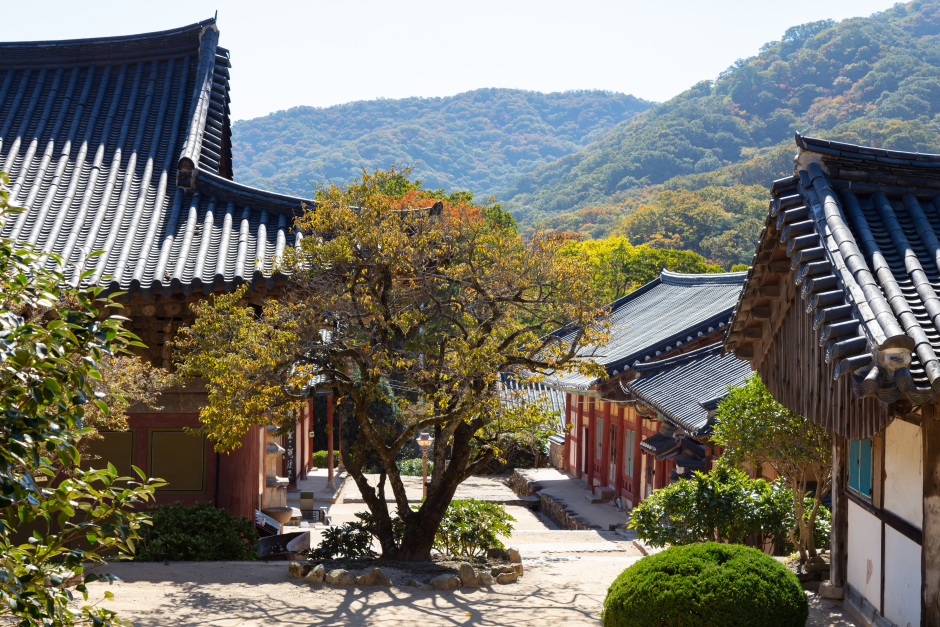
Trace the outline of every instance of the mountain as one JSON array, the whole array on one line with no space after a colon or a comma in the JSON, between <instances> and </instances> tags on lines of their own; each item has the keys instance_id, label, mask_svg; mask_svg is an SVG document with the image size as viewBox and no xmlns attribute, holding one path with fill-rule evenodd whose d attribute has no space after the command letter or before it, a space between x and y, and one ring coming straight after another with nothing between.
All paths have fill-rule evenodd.
<instances>
[{"instance_id":1,"label":"mountain","mask_svg":"<svg viewBox=\"0 0 940 627\"><path fill-rule=\"evenodd\" d=\"M408 165L421 162L415 174L427 188L445 188L449 191L473 191L479 199L502 194L505 187L517 177L581 149L605 135L613 127L650 108L653 104L625 94L601 91L574 91L548 94L512 89L480 89L444 98L383 99L356 102L325 108L300 107L233 124L233 148L236 180L270 190L308 196L317 183L346 181L360 174L361 168L387 168L390 164Z\"/></svg>"},{"instance_id":2,"label":"mountain","mask_svg":"<svg viewBox=\"0 0 940 627\"><path fill-rule=\"evenodd\" d=\"M940 3L914 1L865 18L815 22L788 28L780 41L769 42L752 58L738 60L714 81L702 81L681 94L618 126L597 143L524 174L510 184L500 199L526 232L537 226L577 231L592 238L624 233L632 242L672 247L688 246L713 260L740 262L754 247L740 243L735 254L717 254L699 244L757 238L754 224L743 224L754 216L753 202L741 214L712 199L712 206L724 207L722 222L732 224L730 229L684 239L678 234L690 226L657 202L659 194L672 190L697 190L738 185L767 185L775 178L791 174L794 131L877 147L920 152L940 152ZM643 221L628 215L644 208ZM753 191L743 190L736 195L753 198Z\"/></svg>"}]
</instances>

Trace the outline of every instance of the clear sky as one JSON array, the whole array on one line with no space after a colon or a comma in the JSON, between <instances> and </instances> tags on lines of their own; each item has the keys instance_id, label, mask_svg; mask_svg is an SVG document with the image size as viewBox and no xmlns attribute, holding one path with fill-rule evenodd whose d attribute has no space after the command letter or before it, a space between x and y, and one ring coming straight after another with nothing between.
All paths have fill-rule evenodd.
<instances>
[{"instance_id":1,"label":"clear sky","mask_svg":"<svg viewBox=\"0 0 940 627\"><path fill-rule=\"evenodd\" d=\"M818 0L798 3L760 0L557 1L553 0L407 0L387 1L335 0L293 1L267 0L189 1L185 2L38 0L3 4L1 40L42 40L118 35L167 29L200 21L219 11L220 44L232 51L233 119L251 118L300 105L323 107L363 99L446 96L481 87L514 87L545 92L578 89L602 89L623 92L654 101L663 101L701 80L713 78L739 58L755 54L763 43L778 39L789 26L821 19L866 16L894 5L892 0Z\"/></svg>"}]
</instances>

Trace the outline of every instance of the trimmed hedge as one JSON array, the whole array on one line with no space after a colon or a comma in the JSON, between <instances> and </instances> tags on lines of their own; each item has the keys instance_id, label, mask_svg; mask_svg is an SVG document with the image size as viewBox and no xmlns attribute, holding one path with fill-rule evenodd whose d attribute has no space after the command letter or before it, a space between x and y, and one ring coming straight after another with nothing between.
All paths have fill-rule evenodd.
<instances>
[{"instance_id":1,"label":"trimmed hedge","mask_svg":"<svg viewBox=\"0 0 940 627\"><path fill-rule=\"evenodd\" d=\"M311 458L311 466L315 468L323 469L327 468L327 463L328 451L317 451L312 453ZM334 455L334 465L336 464L336 460Z\"/></svg>"},{"instance_id":2,"label":"trimmed hedge","mask_svg":"<svg viewBox=\"0 0 940 627\"><path fill-rule=\"evenodd\" d=\"M609 588L602 613L603 627L783 627L804 627L808 616L808 605L800 584L795 575L781 563L755 549L739 545L708 542L674 547L642 559L622 573Z\"/></svg>"}]
</instances>

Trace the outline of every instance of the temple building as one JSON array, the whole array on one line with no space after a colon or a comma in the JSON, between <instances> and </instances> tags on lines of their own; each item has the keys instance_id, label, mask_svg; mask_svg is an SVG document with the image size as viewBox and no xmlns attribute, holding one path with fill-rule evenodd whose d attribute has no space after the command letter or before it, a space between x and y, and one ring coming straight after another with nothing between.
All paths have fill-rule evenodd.
<instances>
[{"instance_id":1,"label":"temple building","mask_svg":"<svg viewBox=\"0 0 940 627\"><path fill-rule=\"evenodd\" d=\"M793 176L773 182L767 220L725 343L726 349L747 360L779 402L828 430L833 436L833 502L831 583L844 588L846 605L863 624L940 627L940 415L935 394L940 390L940 181L940 156L851 145L797 135Z\"/></svg>"},{"instance_id":2,"label":"temple building","mask_svg":"<svg viewBox=\"0 0 940 627\"><path fill-rule=\"evenodd\" d=\"M604 346L587 348L580 352L605 367L606 376L595 380L574 373L545 378L544 385L565 393L565 437L561 466L583 479L604 499L620 498L627 507L635 506L655 489L688 472L706 469L715 453L707 443L710 430L709 415L714 416L717 399L727 394L727 386L742 384L748 368L732 356L720 357L720 347L734 306L738 299L746 273L680 274L663 270L658 278L610 304L611 339Z\"/></svg>"},{"instance_id":3,"label":"temple building","mask_svg":"<svg viewBox=\"0 0 940 627\"><path fill-rule=\"evenodd\" d=\"M194 322L191 304L247 283L246 303L257 304L279 293L285 283L273 270L286 247L296 246L301 236L291 228L305 200L244 186L233 181L230 104L231 61L214 18L190 26L149 34L80 40L0 43L0 169L10 175L10 204L27 208L0 223L2 235L67 260L64 270L71 284L101 285L110 293L121 292L129 327L150 349L140 355L161 366L170 366L166 344L180 327ZM182 429L199 426L198 411L206 401L205 389L196 385L162 395L161 410L133 407L128 432L106 433L95 449L125 473L132 464L170 482L158 491L157 503L210 501L246 517L266 503L263 462L271 443L260 426L244 438L241 449L218 456L207 439L188 435ZM308 437L281 440L280 471L288 482L303 472L310 454ZM306 435L308 416L296 431Z\"/></svg>"}]
</instances>

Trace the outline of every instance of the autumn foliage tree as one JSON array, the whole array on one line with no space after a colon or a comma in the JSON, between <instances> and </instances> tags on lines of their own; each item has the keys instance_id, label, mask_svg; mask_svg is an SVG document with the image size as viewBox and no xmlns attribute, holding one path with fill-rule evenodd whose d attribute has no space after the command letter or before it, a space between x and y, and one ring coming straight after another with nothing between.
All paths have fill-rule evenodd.
<instances>
[{"instance_id":1,"label":"autumn foliage tree","mask_svg":"<svg viewBox=\"0 0 940 627\"><path fill-rule=\"evenodd\" d=\"M241 291L198 306L196 323L179 334L178 355L181 375L206 377L210 398L200 417L205 430L221 449L237 446L239 439L264 411L271 422L289 429L300 400L314 391L329 390L346 400L359 430L342 458L374 518L384 556L406 560L427 560L439 525L458 485L498 455L498 435L511 430L514 418L530 429L532 411L506 411L500 401L500 379L509 375L531 378L557 370L599 375L595 362L576 357L580 348L601 344L606 336L601 304L592 288L591 266L583 257L562 255L563 239L535 236L528 244L493 212L460 198L430 199L417 188L391 194L389 183L409 171L367 172L348 186L321 187L316 206L306 207L295 226L304 236L299 247L287 253L280 269L292 278L284 299L267 302L260 312L238 306ZM425 502L412 511L395 462L396 453L425 429L434 437L433 468ZM404 427L390 431L371 419L370 404L383 395L383 381L393 381ZM365 460L377 457L383 465L405 533L397 537L385 494L385 472L377 486L368 483Z\"/></svg>"}]
</instances>

